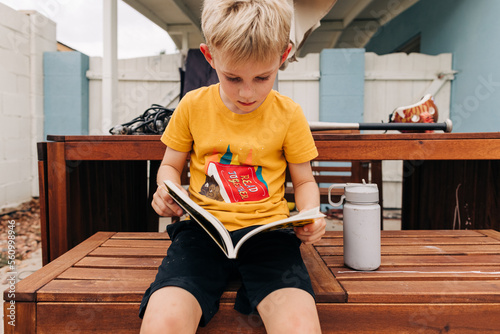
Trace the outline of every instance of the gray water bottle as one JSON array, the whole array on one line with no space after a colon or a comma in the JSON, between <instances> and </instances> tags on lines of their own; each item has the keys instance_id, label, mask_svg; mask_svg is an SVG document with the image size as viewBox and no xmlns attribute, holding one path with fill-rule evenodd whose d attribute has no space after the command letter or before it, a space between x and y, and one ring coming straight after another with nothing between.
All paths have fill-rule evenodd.
<instances>
[{"instance_id":1,"label":"gray water bottle","mask_svg":"<svg viewBox=\"0 0 500 334\"><path fill-rule=\"evenodd\" d=\"M378 189L376 184L357 183L346 183L344 184L332 184L329 188L329 200L330 204L336 207L340 206L345 198L343 213L343 239L344 261L345 265L356 270L375 270L381 265L381 233L380 210ZM331 200L331 191L336 188L344 188L344 193L341 197L340 201L336 203Z\"/></svg>"}]
</instances>

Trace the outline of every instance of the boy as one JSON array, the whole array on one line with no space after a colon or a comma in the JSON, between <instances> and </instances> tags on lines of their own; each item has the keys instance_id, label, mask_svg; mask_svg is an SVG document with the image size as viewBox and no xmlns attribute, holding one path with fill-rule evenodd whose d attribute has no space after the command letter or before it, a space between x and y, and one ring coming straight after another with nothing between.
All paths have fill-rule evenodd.
<instances>
[{"instance_id":1,"label":"boy","mask_svg":"<svg viewBox=\"0 0 500 334\"><path fill-rule=\"evenodd\" d=\"M307 210L319 206L319 192L311 171L310 161L318 155L307 121L299 105L271 89L279 68L287 58L291 48L289 41L290 24L293 10L286 0L205 0L202 16L202 28L207 44L201 44L200 48L206 59L217 72L220 83L190 92L180 102L162 138L167 147L158 174L158 185L168 178L179 185L181 171L190 153L190 197L225 224L235 242L250 229L289 216L288 208L284 195L285 171L288 165L295 192L295 199L298 210ZM247 315L258 310L268 333L321 333L310 280L299 250L300 242L311 243L320 239L325 231L325 219L318 219L313 223L300 228L267 232L252 237L241 248L237 259L229 260L208 235L194 222L188 220L175 223L167 227L172 243L155 279L144 296L140 312L143 321L141 331L145 333L194 333L199 325L205 325L217 311L220 297L229 278L236 272L241 277L242 285L237 295L235 309ZM154 196L152 206L160 216L181 216L183 210L172 200L163 186L159 186ZM217 183L217 172L239 178L237 187L229 188ZM237 167L243 166L249 171L246 175L236 172Z\"/></svg>"}]
</instances>

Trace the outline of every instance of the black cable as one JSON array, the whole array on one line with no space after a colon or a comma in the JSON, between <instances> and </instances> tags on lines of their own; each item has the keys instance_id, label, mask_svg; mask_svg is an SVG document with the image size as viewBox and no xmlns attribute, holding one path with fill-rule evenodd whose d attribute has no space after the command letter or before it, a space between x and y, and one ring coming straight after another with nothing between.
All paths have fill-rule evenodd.
<instances>
[{"instance_id":1,"label":"black cable","mask_svg":"<svg viewBox=\"0 0 500 334\"><path fill-rule=\"evenodd\" d=\"M174 111L174 109L167 108L157 104L152 104L150 108L146 109L141 115L136 117L130 121L113 127L109 131L110 133L115 135L120 134L130 134L134 135L147 134L161 134L165 129Z\"/></svg>"}]
</instances>

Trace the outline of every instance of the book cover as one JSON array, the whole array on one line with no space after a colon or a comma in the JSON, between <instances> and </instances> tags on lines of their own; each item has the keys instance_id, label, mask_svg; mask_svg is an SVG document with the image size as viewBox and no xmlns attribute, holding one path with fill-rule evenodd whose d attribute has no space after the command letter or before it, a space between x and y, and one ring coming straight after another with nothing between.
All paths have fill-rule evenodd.
<instances>
[{"instance_id":1,"label":"book cover","mask_svg":"<svg viewBox=\"0 0 500 334\"><path fill-rule=\"evenodd\" d=\"M199 223L202 228L207 232L226 255L230 258L236 258L239 249L243 243L251 237L261 232L284 228L288 228L310 224L316 219L326 216L320 212L319 207L302 212L284 219L260 226L252 230L243 237L240 240L236 245L233 245L229 232L219 220L192 200L170 180L166 180L164 183L170 195L185 212L194 220Z\"/></svg>"}]
</instances>

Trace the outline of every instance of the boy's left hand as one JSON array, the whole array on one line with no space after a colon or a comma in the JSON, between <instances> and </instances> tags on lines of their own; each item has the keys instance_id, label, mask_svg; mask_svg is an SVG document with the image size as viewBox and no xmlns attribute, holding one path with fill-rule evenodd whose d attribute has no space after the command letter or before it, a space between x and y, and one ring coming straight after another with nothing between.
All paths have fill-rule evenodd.
<instances>
[{"instance_id":1,"label":"boy's left hand","mask_svg":"<svg viewBox=\"0 0 500 334\"><path fill-rule=\"evenodd\" d=\"M296 235L303 243L307 244L311 244L320 240L325 233L326 223L324 218L318 218L313 223L299 227L295 227L294 230Z\"/></svg>"}]
</instances>

